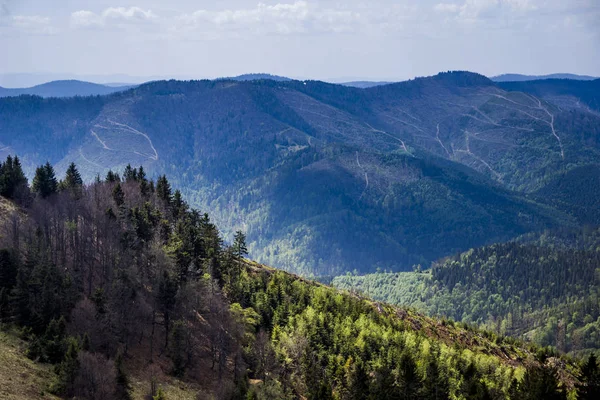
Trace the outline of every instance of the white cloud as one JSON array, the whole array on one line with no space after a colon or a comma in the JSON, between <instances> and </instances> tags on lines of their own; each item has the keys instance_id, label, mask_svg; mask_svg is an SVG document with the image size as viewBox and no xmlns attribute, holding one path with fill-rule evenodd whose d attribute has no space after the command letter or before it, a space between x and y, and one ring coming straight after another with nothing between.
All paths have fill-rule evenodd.
<instances>
[{"instance_id":1,"label":"white cloud","mask_svg":"<svg viewBox=\"0 0 600 400\"><path fill-rule=\"evenodd\" d=\"M42 35L49 35L54 34L58 31L51 24L50 18L36 15L19 15L11 16L6 14L0 18L0 28L2 28L1 35L14 35L19 34Z\"/></svg>"},{"instance_id":2,"label":"white cloud","mask_svg":"<svg viewBox=\"0 0 600 400\"><path fill-rule=\"evenodd\" d=\"M440 3L434 6L434 11L441 13L455 13L459 11L461 7L457 4L447 3Z\"/></svg>"},{"instance_id":3,"label":"white cloud","mask_svg":"<svg viewBox=\"0 0 600 400\"><path fill-rule=\"evenodd\" d=\"M440 3L434 6L434 10L439 13L446 13L455 15L459 19L467 21L475 21L482 17L497 17L507 12L512 13L522 13L532 11L538 9L532 0L465 0L462 4L452 3Z\"/></svg>"},{"instance_id":4,"label":"white cloud","mask_svg":"<svg viewBox=\"0 0 600 400\"><path fill-rule=\"evenodd\" d=\"M103 20L101 16L89 11L82 10L71 13L71 24L77 27L82 27L99 26L103 25Z\"/></svg>"},{"instance_id":5,"label":"white cloud","mask_svg":"<svg viewBox=\"0 0 600 400\"><path fill-rule=\"evenodd\" d=\"M85 10L76 11L71 14L71 24L76 27L98 27L110 24L118 24L141 23L152 21L158 18L151 10L144 10L138 7L132 7L128 8L122 7L111 7L104 10L102 13L98 14L91 11Z\"/></svg>"},{"instance_id":6,"label":"white cloud","mask_svg":"<svg viewBox=\"0 0 600 400\"><path fill-rule=\"evenodd\" d=\"M227 9L215 11L199 10L189 14L183 14L176 18L174 30L179 31L210 31L216 28L222 31L241 31L248 30L258 33L265 33L288 34L322 32L339 33L353 30L361 20L361 15L357 12L328 9L312 6L307 1L297 1L293 3L280 3L273 5L259 3L256 7L248 9L231 10Z\"/></svg>"}]
</instances>

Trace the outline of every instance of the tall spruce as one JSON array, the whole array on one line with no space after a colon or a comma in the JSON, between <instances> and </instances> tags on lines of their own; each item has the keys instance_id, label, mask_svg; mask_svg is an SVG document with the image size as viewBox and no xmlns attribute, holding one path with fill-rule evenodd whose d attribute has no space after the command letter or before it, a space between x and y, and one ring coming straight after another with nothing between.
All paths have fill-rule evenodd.
<instances>
[{"instance_id":1,"label":"tall spruce","mask_svg":"<svg viewBox=\"0 0 600 400\"><path fill-rule=\"evenodd\" d=\"M600 399L600 369L597 358L594 353L592 353L581 369L582 373L580 378L581 382L578 392L578 400L585 400Z\"/></svg>"},{"instance_id":2,"label":"tall spruce","mask_svg":"<svg viewBox=\"0 0 600 400\"><path fill-rule=\"evenodd\" d=\"M59 184L61 190L66 190L77 196L81 194L83 184L83 180L74 162L72 162L67 169L65 177Z\"/></svg>"},{"instance_id":3,"label":"tall spruce","mask_svg":"<svg viewBox=\"0 0 600 400\"><path fill-rule=\"evenodd\" d=\"M46 164L41 166L37 168L32 184L32 191L40 197L45 198L57 193L58 189L58 183L57 179L55 175L54 169L48 161Z\"/></svg>"},{"instance_id":4,"label":"tall spruce","mask_svg":"<svg viewBox=\"0 0 600 400\"><path fill-rule=\"evenodd\" d=\"M27 179L24 174L19 158L8 156L5 162L0 164L0 195L9 198L13 198L18 190L27 186Z\"/></svg>"},{"instance_id":5,"label":"tall spruce","mask_svg":"<svg viewBox=\"0 0 600 400\"><path fill-rule=\"evenodd\" d=\"M159 199L160 199L167 204L170 204L172 199L171 187L166 177L166 175L162 175L157 179L156 190L157 195Z\"/></svg>"}]
</instances>

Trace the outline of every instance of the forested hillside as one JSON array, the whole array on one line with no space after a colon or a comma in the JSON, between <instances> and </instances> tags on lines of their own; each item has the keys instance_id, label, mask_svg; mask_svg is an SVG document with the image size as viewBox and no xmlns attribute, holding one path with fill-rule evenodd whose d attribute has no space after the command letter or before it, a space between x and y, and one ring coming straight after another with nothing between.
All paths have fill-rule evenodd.
<instances>
[{"instance_id":1,"label":"forested hillside","mask_svg":"<svg viewBox=\"0 0 600 400\"><path fill-rule=\"evenodd\" d=\"M433 315L438 315L484 326L498 333L524 337L544 346L552 345L566 352L583 353L600 349L600 228L579 229L524 236L517 241L474 249L435 264L431 270L396 274L381 273L363 276L339 276L332 281L335 286L353 291L357 290L380 300L396 304L409 305Z\"/></svg>"},{"instance_id":2,"label":"forested hillside","mask_svg":"<svg viewBox=\"0 0 600 400\"><path fill-rule=\"evenodd\" d=\"M18 159L10 158L0 166L1 189L19 205L3 216L0 245L0 321L4 329L17 329L27 341L27 356L39 363L54 365L55 377L46 390L65 398L122 399L152 395L159 399L169 398L172 387L194 391L196 398L239 399L418 399L564 399L578 392L581 399L595 399L600 384L597 362L593 357L582 366L553 352L443 320L430 319L408 310L374 302L247 261L244 234L238 231L232 246L224 245L219 232L207 215L191 209L163 175L155 181L147 178L144 169L127 167L121 175L112 171L89 186L83 184L77 167L72 163L60 181L49 163L38 167L29 189Z\"/></svg>"},{"instance_id":3,"label":"forested hillside","mask_svg":"<svg viewBox=\"0 0 600 400\"><path fill-rule=\"evenodd\" d=\"M527 86L503 87L480 75L466 72L452 72L410 81L362 89L313 81L236 80L152 82L111 96L68 99L44 99L28 95L0 100L0 155L20 153L26 174L32 179L36 165L49 161L61 174L75 160L86 182L129 164L142 165L150 177L165 175L181 189L183 197L196 207L209 210L229 241L237 229L247 231L249 252L256 260L307 276L334 275L356 270L365 273L381 268L403 271L418 263L426 265L443 256L544 229L590 223L598 218L595 208L583 200L594 195L599 155L600 118L593 105L596 82L544 81L540 90ZM577 197L559 194L565 186Z\"/></svg>"}]
</instances>

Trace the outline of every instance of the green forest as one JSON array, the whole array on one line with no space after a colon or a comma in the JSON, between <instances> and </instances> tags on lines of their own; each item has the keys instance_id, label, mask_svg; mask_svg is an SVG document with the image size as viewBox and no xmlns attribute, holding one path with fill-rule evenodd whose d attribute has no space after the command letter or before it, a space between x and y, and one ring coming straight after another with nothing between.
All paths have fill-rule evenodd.
<instances>
[{"instance_id":1,"label":"green forest","mask_svg":"<svg viewBox=\"0 0 600 400\"><path fill-rule=\"evenodd\" d=\"M0 165L0 190L17 208L1 212L0 259L0 321L2 330L21 337L27 344L27 356L36 362L53 366L55 377L44 390L64 398L107 399L170 398L162 383L169 379L196 384L197 399L574 399L596 399L600 389L600 373L596 357L573 359L557 351L443 319L432 319L412 310L374 301L245 260L247 249L245 234L238 230L231 244L226 244L209 216L189 207L165 176L149 180L144 169L127 166L121 174L111 171L85 186L76 165L72 163L61 180L49 163L38 167L30 187L16 158L9 158ZM543 276L523 268L514 270L516 290L526 278L542 287L549 279L566 278L543 292L547 299L564 299L574 287L593 296L593 252L587 249L566 251L576 262L573 276L562 277L556 266L562 262L562 254L535 252L531 245L509 244L506 250L519 257L547 257ZM466 253L434 268L430 280L457 290L459 278L465 291L482 285L472 272L490 267L491 247ZM526 287L518 292L532 307L543 301ZM509 262L498 264L495 289L505 280ZM598 313L597 309L583 307L578 312L583 321ZM141 393L132 389L142 380Z\"/></svg>"},{"instance_id":2,"label":"green forest","mask_svg":"<svg viewBox=\"0 0 600 400\"><path fill-rule=\"evenodd\" d=\"M380 273L362 276L345 275L333 279L334 286L352 291L362 292L379 300L411 306L430 315L443 316L459 321L476 324L499 334L520 337L545 346L554 346L564 352L587 354L600 348L600 229L590 227L574 230L548 231L542 234L528 234L511 242L476 248L433 264L432 269L422 270L419 265L411 273Z\"/></svg>"}]
</instances>

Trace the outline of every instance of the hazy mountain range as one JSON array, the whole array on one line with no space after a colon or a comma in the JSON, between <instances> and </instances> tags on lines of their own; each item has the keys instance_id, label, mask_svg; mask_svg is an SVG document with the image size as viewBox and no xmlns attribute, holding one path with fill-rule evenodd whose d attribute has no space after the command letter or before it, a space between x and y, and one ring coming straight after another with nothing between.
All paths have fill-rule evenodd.
<instances>
[{"instance_id":1,"label":"hazy mountain range","mask_svg":"<svg viewBox=\"0 0 600 400\"><path fill-rule=\"evenodd\" d=\"M128 89L136 85L122 84L103 85L93 83L74 80L64 80L62 81L54 81L38 85L28 88L6 88L0 87L0 97L18 96L24 94L45 97L65 97L82 96L105 95Z\"/></svg>"},{"instance_id":2,"label":"hazy mountain range","mask_svg":"<svg viewBox=\"0 0 600 400\"><path fill-rule=\"evenodd\" d=\"M0 74L0 97L15 96L25 94L38 95L44 97L61 97L103 95L130 88L139 84L166 79L163 77L135 77L127 75L89 76L79 79L73 79L67 74L44 75L22 74ZM515 74L505 74L489 78L496 82L518 82L553 79L586 80L598 79L590 76L571 74L554 74L538 76ZM292 81L292 78L264 73L251 73L232 77L217 78L216 80L224 80L247 81L259 80ZM391 84L394 81L374 81L366 79L354 80L334 79L329 82L351 87L362 88L362 89ZM42 82L30 87L25 82ZM47 81L43 79L50 79L56 77L62 78ZM176 79L185 80L190 78L179 77ZM26 87L16 87L21 85Z\"/></svg>"},{"instance_id":3,"label":"hazy mountain range","mask_svg":"<svg viewBox=\"0 0 600 400\"><path fill-rule=\"evenodd\" d=\"M598 175L600 120L598 97L600 81L549 80L525 83L496 83L479 74L456 72L364 89L313 81L238 80L153 82L103 97L48 99L28 96L0 99L0 157L12 152L21 155L30 175L35 165L50 160L62 174L68 163L75 160L87 179L130 164L143 165L152 176L165 173L196 207L211 214L228 235L236 229L247 230L252 257L268 264L309 275L334 275L345 271L404 270L471 247L508 239L535 230L597 222L598 213L584 203L595 188L587 183Z\"/></svg>"},{"instance_id":4,"label":"hazy mountain range","mask_svg":"<svg viewBox=\"0 0 600 400\"><path fill-rule=\"evenodd\" d=\"M490 78L496 82L504 82L527 81L539 80L554 79L560 79L581 80L585 81L598 79L598 77L565 73L554 73L556 74L540 75L533 75L511 74L504 74L492 77Z\"/></svg>"}]
</instances>

